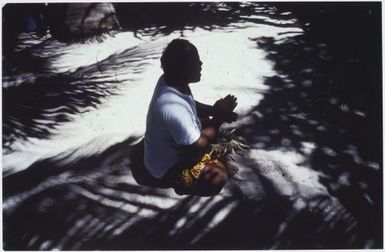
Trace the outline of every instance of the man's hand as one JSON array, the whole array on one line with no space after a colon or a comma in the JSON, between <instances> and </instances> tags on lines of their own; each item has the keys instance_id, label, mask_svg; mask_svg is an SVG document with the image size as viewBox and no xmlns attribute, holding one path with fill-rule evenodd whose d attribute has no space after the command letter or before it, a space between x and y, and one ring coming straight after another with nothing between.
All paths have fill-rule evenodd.
<instances>
[{"instance_id":1,"label":"man's hand","mask_svg":"<svg viewBox=\"0 0 385 252\"><path fill-rule=\"evenodd\" d=\"M198 153L202 156L207 151L210 146L210 144L214 142L220 127L223 122L232 122L237 120L238 115L235 113L233 111L237 105L237 98L232 95L227 95L226 97L219 100L212 106L207 105L197 102L197 111L198 107L201 112L205 109L210 112L213 117L208 121L206 126L202 129L200 138L196 142L191 145L194 149L193 153Z\"/></svg>"},{"instance_id":2,"label":"man's hand","mask_svg":"<svg viewBox=\"0 0 385 252\"><path fill-rule=\"evenodd\" d=\"M237 105L237 98L233 95L228 94L225 98L220 99L214 103L213 107L216 115L218 115L223 118L224 121L229 123L234 121L238 119L238 114L234 112L233 112L235 108Z\"/></svg>"}]
</instances>

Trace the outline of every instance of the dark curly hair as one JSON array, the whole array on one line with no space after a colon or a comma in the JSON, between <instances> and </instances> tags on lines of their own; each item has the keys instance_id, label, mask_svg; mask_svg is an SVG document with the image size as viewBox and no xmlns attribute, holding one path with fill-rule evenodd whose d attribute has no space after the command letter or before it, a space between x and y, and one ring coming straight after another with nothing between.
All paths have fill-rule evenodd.
<instances>
[{"instance_id":1,"label":"dark curly hair","mask_svg":"<svg viewBox=\"0 0 385 252\"><path fill-rule=\"evenodd\" d=\"M191 43L187 40L183 39L173 39L168 45L163 52L160 60L161 62L161 66L165 74L171 77L177 77L185 72L185 71L189 66L189 60L191 57L192 53L196 53L197 51L196 47Z\"/></svg>"}]
</instances>

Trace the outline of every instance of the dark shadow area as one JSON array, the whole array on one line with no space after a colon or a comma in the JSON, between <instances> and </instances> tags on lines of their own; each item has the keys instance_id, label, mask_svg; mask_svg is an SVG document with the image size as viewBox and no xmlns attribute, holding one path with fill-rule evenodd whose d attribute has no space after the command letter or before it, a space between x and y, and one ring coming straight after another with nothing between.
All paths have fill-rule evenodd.
<instances>
[{"instance_id":1,"label":"dark shadow area","mask_svg":"<svg viewBox=\"0 0 385 252\"><path fill-rule=\"evenodd\" d=\"M377 248L382 248L382 206L383 202L382 187L382 128L381 39L380 4L343 5L322 4L322 12L314 16L306 15L310 31L303 35L280 41L269 38L256 38L256 45L267 52L267 58L274 62L277 76L265 79L265 85L270 87L263 99L253 112L255 123L240 129L240 134L257 147L267 150L282 147L306 154L307 143L314 143L311 158L311 167L322 174L322 183L328 188L329 192L337 198L359 222L359 228L356 235L359 241L351 248L360 248L369 244ZM312 248L312 242L307 243L302 237L280 248ZM293 5L286 8L296 11L297 6L303 15L307 10L319 12L318 5ZM324 239L323 248L344 247L344 244L336 245L333 239Z\"/></svg>"},{"instance_id":2,"label":"dark shadow area","mask_svg":"<svg viewBox=\"0 0 385 252\"><path fill-rule=\"evenodd\" d=\"M14 4L8 3L3 9L3 55L11 56L18 42L18 36L23 32L34 32L34 36L42 38L49 33L53 38L66 43L95 41L102 42L106 36L114 36L115 31L121 29L134 32L137 36L150 36L167 35L177 30L183 35L184 30L194 30L198 28L209 30L220 29L231 26L233 22L251 22L282 27L294 26L293 16L289 14L281 15L276 8L266 3L254 3L250 2L244 3L229 2L201 3L177 3L165 2L163 3L84 3Z\"/></svg>"},{"instance_id":3,"label":"dark shadow area","mask_svg":"<svg viewBox=\"0 0 385 252\"><path fill-rule=\"evenodd\" d=\"M164 3L116 3L114 4L121 27L125 30L132 31L139 36L150 36L167 35L178 30L183 37L184 30L194 30L198 28L207 30L224 29L231 26L234 22L246 23L244 22L252 22L260 24L272 25L280 27L292 27L294 22L291 15L282 15L273 7L266 3L257 3L247 2L243 3L231 2L195 3L175 3L168 2Z\"/></svg>"},{"instance_id":4,"label":"dark shadow area","mask_svg":"<svg viewBox=\"0 0 385 252\"><path fill-rule=\"evenodd\" d=\"M36 31L40 36L44 36L46 32L46 26L44 18L45 14L45 5L40 3L32 3L30 4L9 4L5 5L2 9L3 16L2 25L3 29L2 44L2 56L6 55L12 52L16 43L17 37L19 33L23 32L27 32Z\"/></svg>"},{"instance_id":5,"label":"dark shadow area","mask_svg":"<svg viewBox=\"0 0 385 252\"><path fill-rule=\"evenodd\" d=\"M131 162L132 163L131 168L132 174L135 180L139 185L143 185L160 188L169 188L169 186L164 185L158 180L153 177L145 167L144 162L144 137L140 142L133 146L129 156L130 156Z\"/></svg>"},{"instance_id":6,"label":"dark shadow area","mask_svg":"<svg viewBox=\"0 0 385 252\"><path fill-rule=\"evenodd\" d=\"M14 50L19 34L23 32L34 32L36 36L42 37L48 34L52 35L56 39L63 42L84 42L92 40L101 42L106 35L119 28L119 23L112 3L51 3L47 4L37 3L7 3L3 9L3 43L3 55L7 55Z\"/></svg>"}]
</instances>

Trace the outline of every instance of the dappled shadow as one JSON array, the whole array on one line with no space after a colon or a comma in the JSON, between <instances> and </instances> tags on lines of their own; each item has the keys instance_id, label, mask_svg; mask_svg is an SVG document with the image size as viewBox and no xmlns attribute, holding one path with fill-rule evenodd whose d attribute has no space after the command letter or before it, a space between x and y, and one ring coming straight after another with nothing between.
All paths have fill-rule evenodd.
<instances>
[{"instance_id":1,"label":"dappled shadow","mask_svg":"<svg viewBox=\"0 0 385 252\"><path fill-rule=\"evenodd\" d=\"M292 150L310 157L310 166L321 173L321 181L333 196L338 197L339 201L359 220L360 228L356 235L360 241L356 244L381 244L381 226L377 220L381 218L381 157L381 115L381 101L375 93L381 91L381 83L370 83L370 87L363 82L371 72L359 71L361 66L370 62L356 60L352 60L330 50L327 45L322 43L316 44L306 39L306 35L302 35L279 41L272 38L256 38L256 45L267 52L267 58L274 62L277 76L266 78L265 83L269 88L261 102L251 113L254 123L240 129L239 132L256 148L267 150L281 149ZM298 238L297 243L284 244L281 248L294 247L302 247L301 243L307 239ZM333 240L324 239L324 246L333 247ZM336 247L344 247L343 243ZM311 247L311 242L305 247Z\"/></svg>"},{"instance_id":2,"label":"dappled shadow","mask_svg":"<svg viewBox=\"0 0 385 252\"><path fill-rule=\"evenodd\" d=\"M277 217L279 216L279 224L275 227L275 231L267 241L264 248L275 249L315 249L320 248L324 249L349 248L363 248L367 241L366 238L362 237L361 228L357 219L339 200L328 192L325 186L318 181L319 178L318 173L301 165L298 161L293 163L287 156L293 155L287 151L269 151L253 149L249 155L249 159L245 161L259 176L261 182L266 192L266 202L267 208L274 212Z\"/></svg>"},{"instance_id":3,"label":"dappled shadow","mask_svg":"<svg viewBox=\"0 0 385 252\"><path fill-rule=\"evenodd\" d=\"M141 182L132 169L135 155L132 151L139 138L132 137L94 155L83 155L81 149L69 150L54 157L40 160L23 170L3 177L3 211L4 245L6 249L30 250L125 249L214 249L366 248L381 247L381 174L382 164L378 90L362 85L371 73L359 71L364 63L340 54L324 43L312 42L305 35L283 40L271 38L252 38L257 46L265 50L268 58L275 64L276 76L266 78L264 84L268 87L261 102L247 115L251 120L237 131L253 148L237 161L240 171L226 186L221 194L214 197L177 196L172 189L161 189ZM4 89L15 98L5 101L4 129L19 137L49 137L57 125L90 109L97 108L109 96L117 93L123 81L130 83L129 79L116 79L129 73L140 73L147 60L160 55L149 46L145 48L130 48L95 64L56 76L42 71L42 76ZM235 20L280 26L268 18L285 17L281 26L292 25L292 14L279 16L273 8L258 4L224 3L203 4L199 3L169 4L162 8L157 5L147 9L146 4L127 4L126 20L148 23L136 29L136 24L124 28L137 30L137 36L145 35L154 36L168 34L176 30L221 29ZM307 158L287 169L288 164L274 159L288 155L291 150ZM46 66L44 60L37 59L36 67L28 65L26 71L38 71ZM314 169L302 176L295 176L304 170L302 166ZM282 182L283 193L277 190L276 181ZM42 47L40 56L44 58L44 49L51 44ZM258 158L268 160L264 167ZM95 147L95 142L83 145ZM14 119L10 117L13 113L18 116Z\"/></svg>"}]
</instances>

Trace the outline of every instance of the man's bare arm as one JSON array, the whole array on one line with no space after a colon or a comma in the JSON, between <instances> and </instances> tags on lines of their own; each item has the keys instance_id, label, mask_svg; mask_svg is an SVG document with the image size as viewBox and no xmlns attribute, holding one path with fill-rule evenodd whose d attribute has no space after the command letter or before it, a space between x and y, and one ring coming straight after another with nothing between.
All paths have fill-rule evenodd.
<instances>
[{"instance_id":1,"label":"man's bare arm","mask_svg":"<svg viewBox=\"0 0 385 252\"><path fill-rule=\"evenodd\" d=\"M210 116L214 116L214 107L210 105L204 104L197 101L195 101L196 103L196 107L198 115L201 118L209 117Z\"/></svg>"},{"instance_id":2,"label":"man's bare arm","mask_svg":"<svg viewBox=\"0 0 385 252\"><path fill-rule=\"evenodd\" d=\"M212 118L207 120L199 138L196 142L189 146L191 148L190 151L195 157L200 157L209 150L210 144L214 143L220 127L224 122L231 122L236 120L238 115L235 113L233 111L237 105L236 97L232 95L229 95L224 98L219 100L212 106L201 103L196 101L196 106L199 118L212 116Z\"/></svg>"},{"instance_id":3,"label":"man's bare arm","mask_svg":"<svg viewBox=\"0 0 385 252\"><path fill-rule=\"evenodd\" d=\"M214 118L210 119L208 125L203 130L202 128L201 134L197 141L196 141L191 145L189 147L190 151L188 152L192 154L192 158L199 158L205 153L209 150L210 144L214 143L214 142L219 131L220 125L224 122L222 118L220 117L212 117Z\"/></svg>"}]
</instances>

